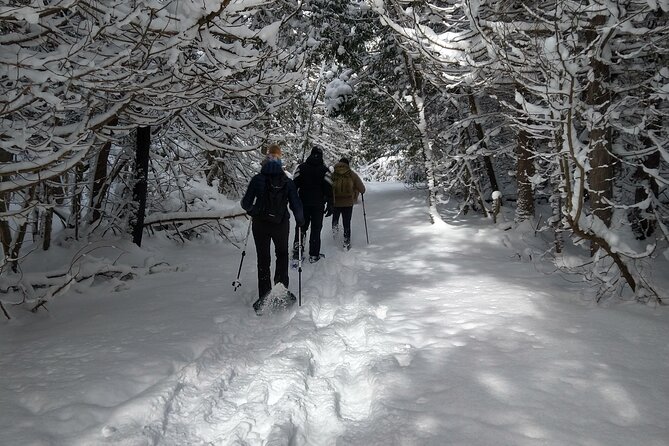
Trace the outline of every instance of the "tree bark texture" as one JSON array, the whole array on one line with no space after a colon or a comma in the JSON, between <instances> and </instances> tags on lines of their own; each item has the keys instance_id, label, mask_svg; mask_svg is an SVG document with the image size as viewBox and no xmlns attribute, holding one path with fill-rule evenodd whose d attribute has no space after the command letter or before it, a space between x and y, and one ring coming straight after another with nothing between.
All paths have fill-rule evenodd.
<instances>
[{"instance_id":1,"label":"tree bark texture","mask_svg":"<svg viewBox=\"0 0 669 446\"><path fill-rule=\"evenodd\" d=\"M489 180L492 191L499 191L499 187L497 181L493 165L490 156L486 155L483 155L484 166ZM485 134L482 125L478 122L474 120L474 125L478 141L483 149L483 151L487 151L487 145L485 141ZM479 115L478 108L474 95L471 92L467 94L469 105L472 115L476 117ZM503 197L499 199L503 201Z\"/></svg>"},{"instance_id":2,"label":"tree bark texture","mask_svg":"<svg viewBox=\"0 0 669 446\"><path fill-rule=\"evenodd\" d=\"M515 218L516 222L521 222L534 218L535 211L534 194L531 179L535 173L535 168L532 156L530 136L527 131L520 129L518 135L518 142L516 147L517 167L516 173L517 187L518 192Z\"/></svg>"},{"instance_id":3,"label":"tree bark texture","mask_svg":"<svg viewBox=\"0 0 669 446\"><path fill-rule=\"evenodd\" d=\"M11 242L11 232L9 222L4 219L0 219L0 241L5 259L6 259L10 256ZM11 193L7 192L8 193L0 193L0 213L6 213L9 209L9 197ZM11 162L13 157L11 153L3 149L0 149L0 163L7 163ZM8 180L4 176L0 178L0 183Z\"/></svg>"},{"instance_id":4,"label":"tree bark texture","mask_svg":"<svg viewBox=\"0 0 669 446\"><path fill-rule=\"evenodd\" d=\"M101 216L101 208L103 199L102 195L105 190L104 186L107 179L107 167L111 146L111 142L109 141L104 143L97 155L95 165L94 178L93 180L90 204L92 211L90 222L96 222Z\"/></svg>"},{"instance_id":5,"label":"tree bark texture","mask_svg":"<svg viewBox=\"0 0 669 446\"><path fill-rule=\"evenodd\" d=\"M606 16L594 16L590 28L586 30L586 38L591 47L590 63L592 70L592 78L588 84L586 102L592 114L592 119L589 144L589 155L590 169L588 176L590 203L592 213L602 221L606 226L610 226L612 217L612 209L610 202L613 196L613 186L614 176L613 159L610 152L611 142L611 130L608 115L608 108L610 104L611 94L606 84L610 77L610 69L601 59L602 45L606 45L604 37L599 35L597 28L603 26L606 21ZM599 248L594 243L591 248L592 254Z\"/></svg>"},{"instance_id":6,"label":"tree bark texture","mask_svg":"<svg viewBox=\"0 0 669 446\"><path fill-rule=\"evenodd\" d=\"M137 131L135 170L135 182L133 192L133 200L136 204L136 211L131 223L132 228L133 242L137 245L141 247L142 238L146 206L148 169L151 139L150 132L150 127L139 127Z\"/></svg>"}]
</instances>

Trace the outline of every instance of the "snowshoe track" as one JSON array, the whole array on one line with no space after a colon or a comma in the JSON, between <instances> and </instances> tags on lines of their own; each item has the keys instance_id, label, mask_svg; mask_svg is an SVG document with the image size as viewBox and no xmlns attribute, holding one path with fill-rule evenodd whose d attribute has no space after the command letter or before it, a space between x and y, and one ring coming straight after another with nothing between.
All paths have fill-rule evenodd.
<instances>
[{"instance_id":1,"label":"snowshoe track","mask_svg":"<svg viewBox=\"0 0 669 446\"><path fill-rule=\"evenodd\" d=\"M378 326L385 314L382 308L370 307L362 293L354 294L361 262L354 252L338 252L323 261L306 268L304 273L303 306L295 312L260 318L242 323L234 339L221 338L220 344L211 347L194 362L182 370L168 392L156 402L153 420L143 430L150 445L253 445L334 444L350 424L363 423L370 414L375 386L373 367L387 355L380 346L384 336ZM254 336L257 330L265 331L261 339L267 339L269 331L275 341L269 345L259 342ZM239 322L222 318L220 322L225 327Z\"/></svg>"}]
</instances>

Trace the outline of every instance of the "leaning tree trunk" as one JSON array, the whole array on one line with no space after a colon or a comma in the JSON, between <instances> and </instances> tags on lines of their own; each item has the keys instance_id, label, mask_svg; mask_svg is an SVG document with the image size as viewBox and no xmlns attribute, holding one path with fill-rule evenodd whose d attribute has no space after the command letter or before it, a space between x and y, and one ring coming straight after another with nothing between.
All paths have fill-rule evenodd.
<instances>
[{"instance_id":1,"label":"leaning tree trunk","mask_svg":"<svg viewBox=\"0 0 669 446\"><path fill-rule=\"evenodd\" d=\"M139 127L137 131L136 155L135 170L135 182L133 190L133 200L136 204L136 212L131 221L132 234L134 243L141 247L142 238L146 207L146 203L148 183L148 169L150 149L150 127Z\"/></svg>"}]
</instances>

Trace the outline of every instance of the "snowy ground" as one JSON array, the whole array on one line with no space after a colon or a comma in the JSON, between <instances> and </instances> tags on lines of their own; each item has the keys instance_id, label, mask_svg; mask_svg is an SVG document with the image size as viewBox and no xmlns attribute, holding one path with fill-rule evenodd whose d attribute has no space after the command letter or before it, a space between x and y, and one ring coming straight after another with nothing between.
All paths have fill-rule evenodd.
<instances>
[{"instance_id":1,"label":"snowy ground","mask_svg":"<svg viewBox=\"0 0 669 446\"><path fill-rule=\"evenodd\" d=\"M128 258L164 258L179 270L145 276L112 293L112 284L100 283L63 296L37 315L25 313L0 325L0 444L13 445L478 445L669 446L669 318L665 309L634 304L592 305L586 284L569 282L559 275L541 273L538 266L517 256L507 233L482 222L463 221L450 225L429 226L421 193L396 184L371 184L366 198L370 243L366 245L361 208L355 208L352 251L339 251L324 229L324 261L303 267L303 306L292 311L258 318L250 308L255 296L255 257L251 241L239 291L231 290L241 253L228 245L211 241L180 246L159 239L147 240L145 249L125 253ZM297 272L292 271L291 288L297 295Z\"/></svg>"}]
</instances>

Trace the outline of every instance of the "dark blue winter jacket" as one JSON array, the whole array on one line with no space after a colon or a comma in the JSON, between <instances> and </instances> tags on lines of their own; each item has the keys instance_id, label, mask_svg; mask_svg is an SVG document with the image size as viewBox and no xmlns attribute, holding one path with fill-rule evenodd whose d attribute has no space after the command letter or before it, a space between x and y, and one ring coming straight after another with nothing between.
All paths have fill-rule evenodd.
<instances>
[{"instance_id":1,"label":"dark blue winter jacket","mask_svg":"<svg viewBox=\"0 0 669 446\"><path fill-rule=\"evenodd\" d=\"M330 171L324 164L322 154L318 151L312 151L306 161L298 166L294 174L294 181L298 190L299 196L304 206L329 206L333 203L332 196L332 183Z\"/></svg>"},{"instance_id":2,"label":"dark blue winter jacket","mask_svg":"<svg viewBox=\"0 0 669 446\"><path fill-rule=\"evenodd\" d=\"M304 224L303 208L295 185L293 181L287 177L281 166L280 162L273 161L264 163L259 174L252 177L245 194L241 201L241 206L252 218L257 212L256 206L261 200L266 190L266 182L268 178L272 176L281 175L286 177L288 192L288 202L298 225L300 226ZM288 209L286 208L284 219L289 217Z\"/></svg>"}]
</instances>

